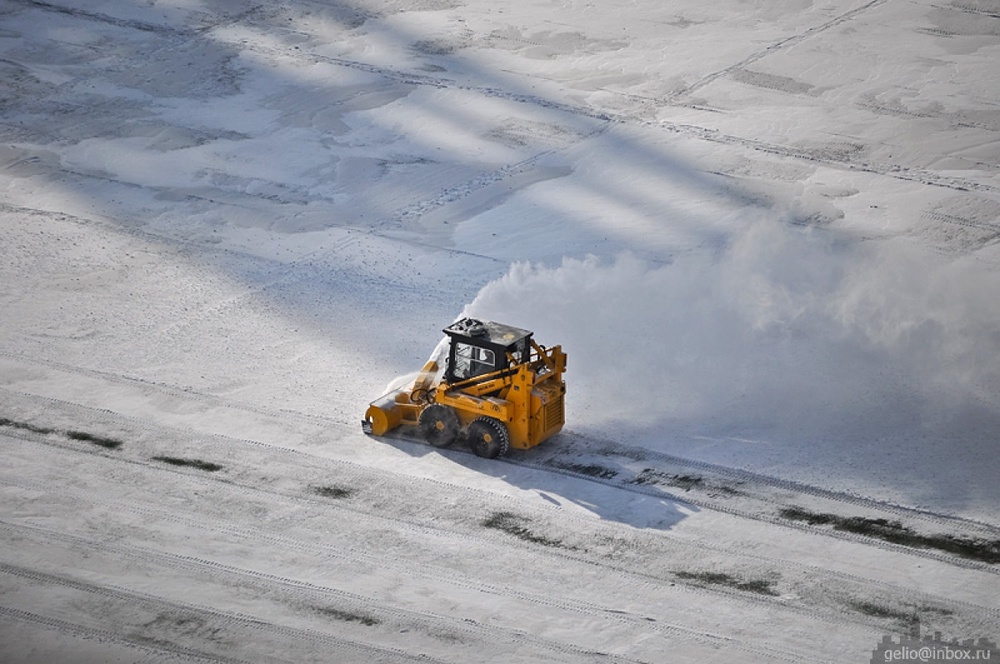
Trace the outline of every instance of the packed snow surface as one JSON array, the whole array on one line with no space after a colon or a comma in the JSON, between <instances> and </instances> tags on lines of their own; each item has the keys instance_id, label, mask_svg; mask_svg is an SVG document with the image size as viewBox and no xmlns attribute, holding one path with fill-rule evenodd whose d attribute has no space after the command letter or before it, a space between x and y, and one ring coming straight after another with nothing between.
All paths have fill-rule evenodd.
<instances>
[{"instance_id":1,"label":"packed snow surface","mask_svg":"<svg viewBox=\"0 0 1000 664\"><path fill-rule=\"evenodd\" d=\"M789 506L989 541L1000 537L1000 12L989 0L771 0L489 3L478 0L241 1L229 0L0 0L0 433L11 465L1 474L0 635L6 661L525 661L867 661L881 634L908 632L914 617L957 638L1000 637L998 567L777 518ZM446 325L464 315L520 326L568 353L566 430L540 450L493 463L403 440L374 441L359 432L366 404L430 357Z\"/></svg>"}]
</instances>

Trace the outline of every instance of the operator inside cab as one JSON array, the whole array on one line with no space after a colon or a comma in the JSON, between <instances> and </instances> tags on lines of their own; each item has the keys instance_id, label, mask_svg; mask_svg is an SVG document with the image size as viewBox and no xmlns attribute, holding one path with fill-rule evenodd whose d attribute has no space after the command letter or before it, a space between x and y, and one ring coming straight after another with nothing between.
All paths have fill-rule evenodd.
<instances>
[{"instance_id":1,"label":"operator inside cab","mask_svg":"<svg viewBox=\"0 0 1000 664\"><path fill-rule=\"evenodd\" d=\"M453 375L456 380L463 380L495 371L496 361L496 354L491 349L474 346L468 343L456 342L455 355L455 363Z\"/></svg>"}]
</instances>

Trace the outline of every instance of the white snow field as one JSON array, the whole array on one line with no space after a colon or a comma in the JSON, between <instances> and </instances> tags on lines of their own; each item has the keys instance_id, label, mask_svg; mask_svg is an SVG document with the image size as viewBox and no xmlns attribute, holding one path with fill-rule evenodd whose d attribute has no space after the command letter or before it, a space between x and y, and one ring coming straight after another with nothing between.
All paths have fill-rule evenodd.
<instances>
[{"instance_id":1,"label":"white snow field","mask_svg":"<svg viewBox=\"0 0 1000 664\"><path fill-rule=\"evenodd\" d=\"M567 662L870 662L881 642L920 632L947 643L1000 640L1000 7L995 0L659 0L496 3L476 0L0 0L0 663L129 662ZM420 368L452 321L465 314L525 327L568 353L567 427L540 447L493 461L397 436L376 440L360 432L363 410L394 380Z\"/></svg>"}]
</instances>

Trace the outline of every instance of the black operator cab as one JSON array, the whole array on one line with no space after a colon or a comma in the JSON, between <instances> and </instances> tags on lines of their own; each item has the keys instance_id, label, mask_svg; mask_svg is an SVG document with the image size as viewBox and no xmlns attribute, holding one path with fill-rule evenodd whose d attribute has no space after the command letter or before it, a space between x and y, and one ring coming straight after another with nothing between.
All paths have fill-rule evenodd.
<instances>
[{"instance_id":1,"label":"black operator cab","mask_svg":"<svg viewBox=\"0 0 1000 664\"><path fill-rule=\"evenodd\" d=\"M498 323L468 318L464 318L454 323L443 330L450 338L450 344L447 367L443 379L448 383L455 383L525 363L530 361L532 332Z\"/></svg>"}]
</instances>

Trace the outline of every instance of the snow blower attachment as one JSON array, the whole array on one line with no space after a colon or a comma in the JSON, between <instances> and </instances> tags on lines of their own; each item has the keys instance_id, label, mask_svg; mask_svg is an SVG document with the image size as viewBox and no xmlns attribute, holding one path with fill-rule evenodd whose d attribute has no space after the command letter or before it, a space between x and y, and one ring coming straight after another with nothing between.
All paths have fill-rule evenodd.
<instances>
[{"instance_id":1,"label":"snow blower attachment","mask_svg":"<svg viewBox=\"0 0 1000 664\"><path fill-rule=\"evenodd\" d=\"M446 362L443 373L435 360L428 362L410 386L384 395L369 405L362 426L365 433L380 436L400 426L417 427L430 445L446 448L460 439L466 440L477 455L491 459L505 454L509 447L528 450L560 431L564 423L564 408L566 356L559 345L548 349L535 343L530 331L492 322L465 318L444 329L449 343Z\"/></svg>"}]
</instances>

